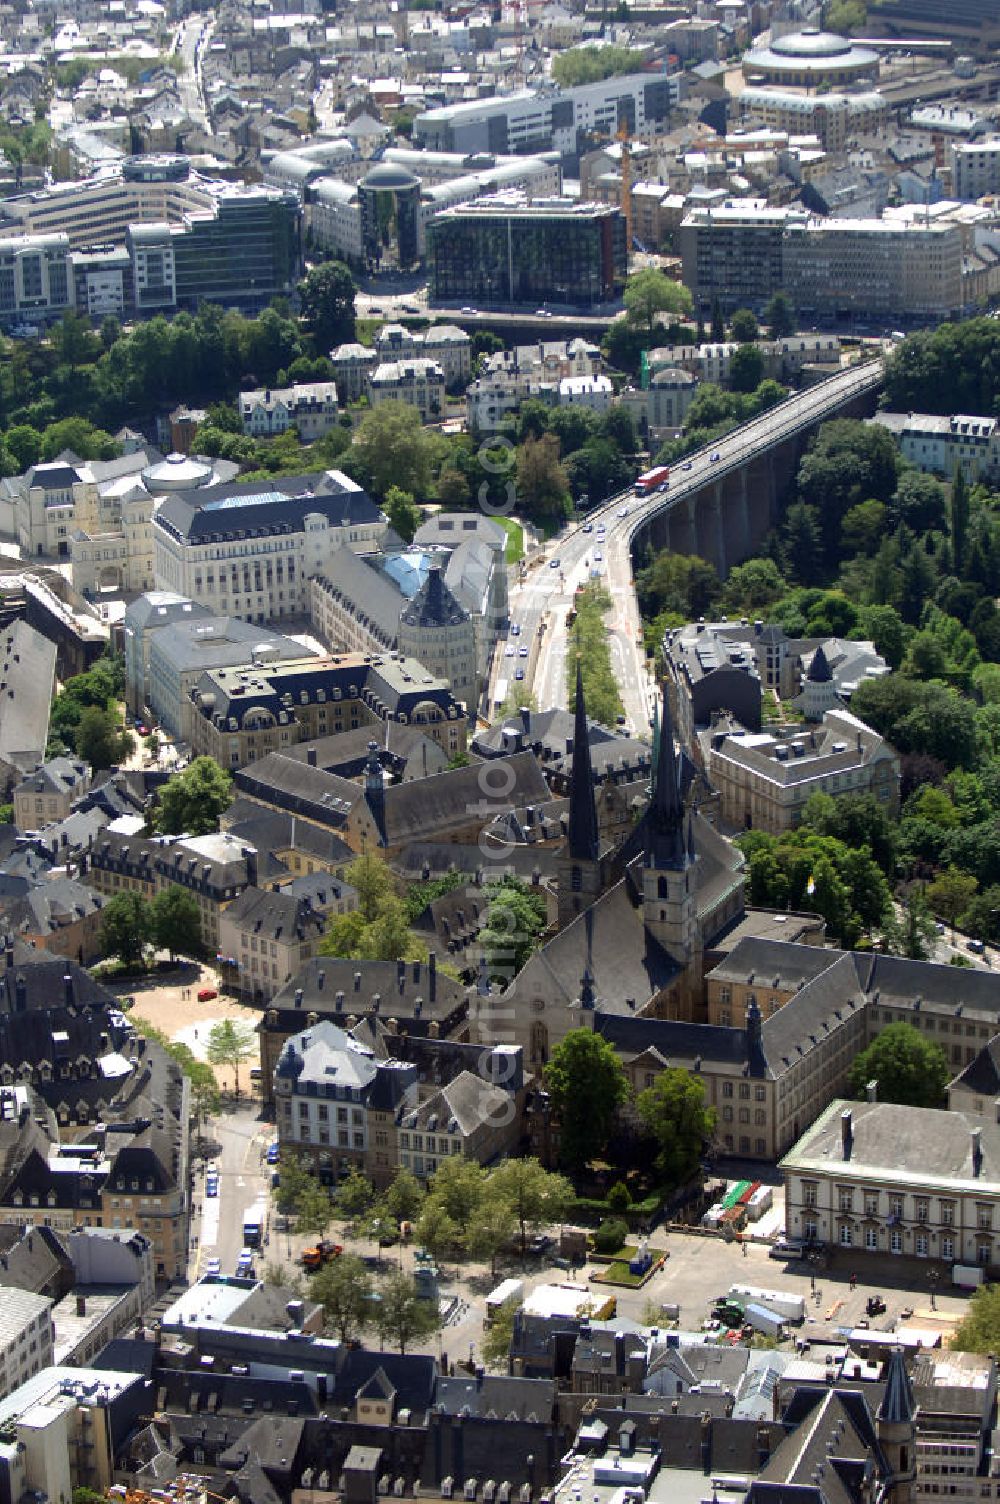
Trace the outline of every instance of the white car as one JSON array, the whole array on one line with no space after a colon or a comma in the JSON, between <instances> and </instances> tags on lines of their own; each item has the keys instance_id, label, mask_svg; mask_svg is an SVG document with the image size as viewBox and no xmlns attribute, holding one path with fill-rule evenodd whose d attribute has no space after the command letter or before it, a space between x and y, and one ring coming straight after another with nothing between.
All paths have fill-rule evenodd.
<instances>
[{"instance_id":1,"label":"white car","mask_svg":"<svg viewBox=\"0 0 1000 1504\"><path fill-rule=\"evenodd\" d=\"M207 1260L206 1273L210 1276L219 1276L221 1273L221 1262L218 1257L214 1257Z\"/></svg>"},{"instance_id":2,"label":"white car","mask_svg":"<svg viewBox=\"0 0 1000 1504\"><path fill-rule=\"evenodd\" d=\"M512 657L516 655L516 646L512 643L507 643L505 647L505 657Z\"/></svg>"}]
</instances>

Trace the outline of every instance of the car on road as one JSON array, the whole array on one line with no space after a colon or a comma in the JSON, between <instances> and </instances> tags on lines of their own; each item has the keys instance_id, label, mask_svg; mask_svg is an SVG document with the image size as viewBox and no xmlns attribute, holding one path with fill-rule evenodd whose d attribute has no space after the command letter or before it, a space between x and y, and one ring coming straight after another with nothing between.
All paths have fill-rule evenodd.
<instances>
[{"instance_id":1,"label":"car on road","mask_svg":"<svg viewBox=\"0 0 1000 1504\"><path fill-rule=\"evenodd\" d=\"M624 507L619 509L617 513L617 517L621 519L628 517L628 507Z\"/></svg>"},{"instance_id":2,"label":"car on road","mask_svg":"<svg viewBox=\"0 0 1000 1504\"><path fill-rule=\"evenodd\" d=\"M669 481L664 481L658 485L657 490L660 492L667 492L669 488Z\"/></svg>"},{"instance_id":3,"label":"car on road","mask_svg":"<svg viewBox=\"0 0 1000 1504\"><path fill-rule=\"evenodd\" d=\"M219 1276L221 1273L221 1262L218 1257L214 1257L207 1260L206 1273L210 1276Z\"/></svg>"},{"instance_id":4,"label":"car on road","mask_svg":"<svg viewBox=\"0 0 1000 1504\"><path fill-rule=\"evenodd\" d=\"M596 563L602 561L603 557L602 551L598 549L599 550L595 550L593 557Z\"/></svg>"},{"instance_id":5,"label":"car on road","mask_svg":"<svg viewBox=\"0 0 1000 1504\"><path fill-rule=\"evenodd\" d=\"M719 451L713 451L710 456L710 462L714 463L719 461L721 457Z\"/></svg>"},{"instance_id":6,"label":"car on road","mask_svg":"<svg viewBox=\"0 0 1000 1504\"><path fill-rule=\"evenodd\" d=\"M197 993L197 1000L200 1002L205 1002L213 1000L218 997L218 991L214 988L207 987L200 989Z\"/></svg>"},{"instance_id":7,"label":"car on road","mask_svg":"<svg viewBox=\"0 0 1000 1504\"><path fill-rule=\"evenodd\" d=\"M381 316L382 312L382 308L378 305L370 304L368 311L371 316Z\"/></svg>"},{"instance_id":8,"label":"car on road","mask_svg":"<svg viewBox=\"0 0 1000 1504\"><path fill-rule=\"evenodd\" d=\"M777 1240L769 1250L769 1257L776 1260L791 1261L802 1258L804 1251L804 1245L799 1241L782 1237Z\"/></svg>"},{"instance_id":9,"label":"car on road","mask_svg":"<svg viewBox=\"0 0 1000 1504\"><path fill-rule=\"evenodd\" d=\"M692 468L692 462L689 460L683 463L681 467L682 471L690 471Z\"/></svg>"},{"instance_id":10,"label":"car on road","mask_svg":"<svg viewBox=\"0 0 1000 1504\"><path fill-rule=\"evenodd\" d=\"M529 652L527 645L522 644L518 651L518 656L522 659L528 658Z\"/></svg>"},{"instance_id":11,"label":"car on road","mask_svg":"<svg viewBox=\"0 0 1000 1504\"><path fill-rule=\"evenodd\" d=\"M524 681L525 677L525 672L522 667L518 667L516 671L515 677L517 681Z\"/></svg>"},{"instance_id":12,"label":"car on road","mask_svg":"<svg viewBox=\"0 0 1000 1504\"><path fill-rule=\"evenodd\" d=\"M606 534L606 525L603 521L598 524L597 530L598 538L603 538Z\"/></svg>"},{"instance_id":13,"label":"car on road","mask_svg":"<svg viewBox=\"0 0 1000 1504\"><path fill-rule=\"evenodd\" d=\"M246 1279L253 1274L253 1248L245 1248L236 1261L236 1275L238 1279Z\"/></svg>"},{"instance_id":14,"label":"car on road","mask_svg":"<svg viewBox=\"0 0 1000 1504\"><path fill-rule=\"evenodd\" d=\"M582 528L583 533L588 534L592 533L593 529L593 523L585 523Z\"/></svg>"},{"instance_id":15,"label":"car on road","mask_svg":"<svg viewBox=\"0 0 1000 1504\"><path fill-rule=\"evenodd\" d=\"M278 1142L275 1141L269 1144L266 1154L266 1161L268 1165L275 1165L279 1163L280 1157L280 1147Z\"/></svg>"},{"instance_id":16,"label":"car on road","mask_svg":"<svg viewBox=\"0 0 1000 1504\"><path fill-rule=\"evenodd\" d=\"M401 305L403 311L412 314L419 314L420 310L417 304L409 303L404 303Z\"/></svg>"},{"instance_id":17,"label":"car on road","mask_svg":"<svg viewBox=\"0 0 1000 1504\"><path fill-rule=\"evenodd\" d=\"M967 949L971 952L978 955L984 954L985 947L983 941L978 939L972 939L967 942Z\"/></svg>"},{"instance_id":18,"label":"car on road","mask_svg":"<svg viewBox=\"0 0 1000 1504\"><path fill-rule=\"evenodd\" d=\"M462 314L470 315L474 314L478 311L474 307L468 306L463 306L461 310Z\"/></svg>"},{"instance_id":19,"label":"car on road","mask_svg":"<svg viewBox=\"0 0 1000 1504\"><path fill-rule=\"evenodd\" d=\"M515 621L511 625L511 635L515 637L519 636L521 632L521 624Z\"/></svg>"},{"instance_id":20,"label":"car on road","mask_svg":"<svg viewBox=\"0 0 1000 1504\"><path fill-rule=\"evenodd\" d=\"M212 1199L218 1197L219 1191L219 1181L217 1173L209 1172L206 1179L205 1194L207 1198Z\"/></svg>"},{"instance_id":21,"label":"car on road","mask_svg":"<svg viewBox=\"0 0 1000 1504\"><path fill-rule=\"evenodd\" d=\"M558 569L560 566L560 559L558 557L551 559L548 566L552 569Z\"/></svg>"},{"instance_id":22,"label":"car on road","mask_svg":"<svg viewBox=\"0 0 1000 1504\"><path fill-rule=\"evenodd\" d=\"M516 646L512 643L507 643L505 647L505 657L512 657L516 656Z\"/></svg>"}]
</instances>

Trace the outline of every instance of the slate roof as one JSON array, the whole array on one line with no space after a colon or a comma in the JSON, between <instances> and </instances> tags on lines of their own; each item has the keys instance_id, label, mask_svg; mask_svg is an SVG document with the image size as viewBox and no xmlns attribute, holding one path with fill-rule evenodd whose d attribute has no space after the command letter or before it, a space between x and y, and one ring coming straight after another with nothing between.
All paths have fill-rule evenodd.
<instances>
[{"instance_id":1,"label":"slate roof","mask_svg":"<svg viewBox=\"0 0 1000 1504\"><path fill-rule=\"evenodd\" d=\"M557 1395L557 1386L554 1380L479 1374L472 1376L438 1377L434 1392L434 1404L444 1415L454 1417L466 1414L483 1417L492 1415L501 1420L515 1419L548 1422L553 1418Z\"/></svg>"},{"instance_id":2,"label":"slate roof","mask_svg":"<svg viewBox=\"0 0 1000 1504\"><path fill-rule=\"evenodd\" d=\"M984 1098L1000 1096L1000 1035L997 1035L985 1045L951 1083L951 1090L959 1086Z\"/></svg>"},{"instance_id":3,"label":"slate roof","mask_svg":"<svg viewBox=\"0 0 1000 1504\"><path fill-rule=\"evenodd\" d=\"M225 910L225 919L247 933L271 942L292 943L321 938L325 928L325 922L320 912L314 912L309 904L284 892L274 892L248 886Z\"/></svg>"},{"instance_id":4,"label":"slate roof","mask_svg":"<svg viewBox=\"0 0 1000 1504\"><path fill-rule=\"evenodd\" d=\"M405 597L390 576L364 559L346 545L331 551L318 584L346 606L361 626L367 627L386 648L394 649L397 643L400 612L405 602Z\"/></svg>"},{"instance_id":5,"label":"slate roof","mask_svg":"<svg viewBox=\"0 0 1000 1504\"><path fill-rule=\"evenodd\" d=\"M155 515L153 525L184 541L207 540L212 537L260 536L301 531L306 513L324 514L332 527L376 523L382 514L363 489L340 472L330 471L291 476L270 477L264 482L226 484L170 494Z\"/></svg>"},{"instance_id":6,"label":"slate roof","mask_svg":"<svg viewBox=\"0 0 1000 1504\"><path fill-rule=\"evenodd\" d=\"M16 620L0 634L0 760L27 772L41 761L47 738L56 664L56 646L22 620Z\"/></svg>"},{"instance_id":7,"label":"slate roof","mask_svg":"<svg viewBox=\"0 0 1000 1504\"><path fill-rule=\"evenodd\" d=\"M401 619L407 626L425 629L442 628L461 624L469 619L467 611L461 606L444 580L441 568L432 565L423 584L412 599L402 610Z\"/></svg>"},{"instance_id":8,"label":"slate roof","mask_svg":"<svg viewBox=\"0 0 1000 1504\"><path fill-rule=\"evenodd\" d=\"M540 802L549 795L542 771L532 754L524 751L490 765L495 770L502 765L506 771L492 771L484 784L481 767L475 764L447 770L424 779L413 780L386 788L384 794L384 838L387 845L401 845L408 841L430 838L459 824L468 824L470 810L483 809L483 825L488 822L491 804L495 802L498 814L502 807Z\"/></svg>"},{"instance_id":9,"label":"slate roof","mask_svg":"<svg viewBox=\"0 0 1000 1504\"><path fill-rule=\"evenodd\" d=\"M538 997L571 1005L579 1001L581 977L589 959L599 1009L629 1014L628 998L639 1011L678 975L678 965L645 929L641 907L630 884L623 880L601 896L596 902L529 957L514 983L519 997Z\"/></svg>"}]
</instances>

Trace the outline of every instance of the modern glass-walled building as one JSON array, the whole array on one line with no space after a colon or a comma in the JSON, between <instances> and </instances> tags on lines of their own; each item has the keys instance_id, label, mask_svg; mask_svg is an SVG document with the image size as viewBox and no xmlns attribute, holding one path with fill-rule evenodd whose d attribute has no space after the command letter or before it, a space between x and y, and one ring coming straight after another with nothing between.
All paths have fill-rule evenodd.
<instances>
[{"instance_id":1,"label":"modern glass-walled building","mask_svg":"<svg viewBox=\"0 0 1000 1504\"><path fill-rule=\"evenodd\" d=\"M428 253L431 297L446 302L472 301L485 307L545 303L588 308L620 297L627 270L625 219L618 208L556 199L530 201L511 195L499 195L446 210L428 226Z\"/></svg>"}]
</instances>

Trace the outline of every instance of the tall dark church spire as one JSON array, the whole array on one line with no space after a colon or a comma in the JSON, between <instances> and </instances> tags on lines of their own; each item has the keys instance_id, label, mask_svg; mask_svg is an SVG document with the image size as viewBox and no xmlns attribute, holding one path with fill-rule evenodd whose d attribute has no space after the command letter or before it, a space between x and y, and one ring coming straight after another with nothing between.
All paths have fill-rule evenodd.
<instances>
[{"instance_id":1,"label":"tall dark church spire","mask_svg":"<svg viewBox=\"0 0 1000 1504\"><path fill-rule=\"evenodd\" d=\"M570 786L568 835L570 856L577 861L597 862L599 855L599 835L581 667L578 660L577 667L575 724Z\"/></svg>"},{"instance_id":2,"label":"tall dark church spire","mask_svg":"<svg viewBox=\"0 0 1000 1504\"><path fill-rule=\"evenodd\" d=\"M681 868L685 865L686 849L684 830L684 809L681 791L679 761L675 753L671 710L666 685L664 685L659 740L656 759L656 771L651 804L647 819L647 865L657 868Z\"/></svg>"}]
</instances>

